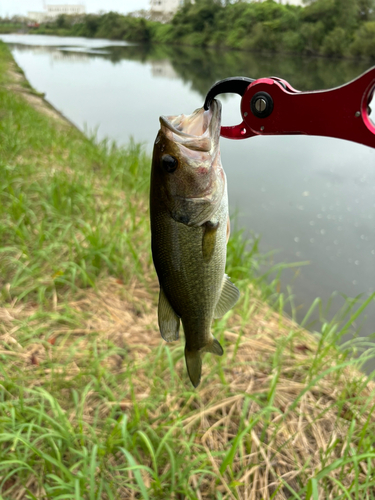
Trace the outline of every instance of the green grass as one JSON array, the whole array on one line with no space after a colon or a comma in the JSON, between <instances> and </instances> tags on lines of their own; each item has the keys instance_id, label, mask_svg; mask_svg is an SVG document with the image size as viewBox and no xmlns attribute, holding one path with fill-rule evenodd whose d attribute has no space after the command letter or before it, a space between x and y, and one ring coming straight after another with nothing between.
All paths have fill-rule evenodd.
<instances>
[{"instance_id":1,"label":"green grass","mask_svg":"<svg viewBox=\"0 0 375 500\"><path fill-rule=\"evenodd\" d=\"M18 32L24 28L24 24L23 23L19 23L7 22L3 19L1 19L0 26L0 33L5 34L13 33Z\"/></svg>"},{"instance_id":2,"label":"green grass","mask_svg":"<svg viewBox=\"0 0 375 500\"><path fill-rule=\"evenodd\" d=\"M142 272L141 256L146 256L147 238L139 239L139 234L143 235L147 227L146 217L139 219L138 213L141 206L145 211L148 170L148 162L139 145L131 144L124 150L106 141L96 144L94 139L84 139L78 131L67 126L53 127L49 118L36 111L3 88L0 95L3 116L0 125L0 199L0 238L2 242L0 268L0 289L8 285L7 293L17 295L18 299L37 294L41 301L58 288L74 288L94 285L96 278L103 272L109 272L127 280L130 274ZM125 185L127 194L142 192L142 199L136 203L134 197L125 196L124 189Z\"/></svg>"},{"instance_id":3,"label":"green grass","mask_svg":"<svg viewBox=\"0 0 375 500\"><path fill-rule=\"evenodd\" d=\"M348 303L344 316L351 318L340 326L339 319L324 323L320 333L312 336L280 313L290 297L275 292L282 265L274 267L272 283L259 276L263 263L256 239L250 247L237 231L228 244L228 272L243 292L237 307L214 325L214 332L226 350L223 358L205 357L200 389L193 389L186 374L182 341L169 345L160 340L156 319L157 285L150 257L147 200L149 161L139 145L131 143L125 148L86 137L68 125L36 111L9 87L12 83L5 70L12 62L8 49L0 45L0 499L214 499L375 499L374 397L375 385L359 369L373 353L364 340L335 347L367 304ZM302 323L307 324L315 307L327 314L317 298Z\"/></svg>"}]
</instances>

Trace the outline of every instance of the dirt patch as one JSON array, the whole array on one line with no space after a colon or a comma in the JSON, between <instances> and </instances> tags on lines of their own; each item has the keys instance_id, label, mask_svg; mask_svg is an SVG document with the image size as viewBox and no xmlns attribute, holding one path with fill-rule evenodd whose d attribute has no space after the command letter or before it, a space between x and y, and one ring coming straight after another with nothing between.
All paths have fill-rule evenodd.
<instances>
[{"instance_id":1,"label":"dirt patch","mask_svg":"<svg viewBox=\"0 0 375 500\"><path fill-rule=\"evenodd\" d=\"M361 402L365 402L374 390L374 383L367 383L365 387L360 381L364 376L350 368L329 374L310 387L307 375L317 349L316 339L291 321L280 316L256 298L256 292L248 305L253 312L250 320L241 325L241 317L234 313L230 319L224 334L226 357L223 373L229 386L224 387L217 376L207 379L208 363L218 363L215 357L205 357L204 368L205 375L195 395L197 407L192 413L190 404L181 393L181 389L172 390L158 410L158 414L180 415L185 433L198 430L196 445L204 448L214 470L218 471L221 463L216 454L229 447L237 433L240 419L244 418L244 425L249 427L249 449L241 448L233 463L233 473L242 475L235 488L240 499L245 491L246 497L255 499L268 498L280 487L281 481L298 491L298 479L303 469L309 475L320 469L322 452L330 464L340 459L347 446L346 439L353 418L362 425L375 418L371 413L371 407L364 409ZM83 319L81 328L71 329L50 324L39 338L23 347L17 333L21 325L27 323L32 327L38 306L13 304L0 309L0 354L7 354L9 362L18 370L27 371L36 386L51 373L50 362L54 363L54 372L62 371L66 381L75 377L80 371L95 343L96 349L105 351L108 341L117 348L117 353L106 356L102 364L114 375L126 369L122 352L139 366L133 381L135 398L141 405L151 394L151 383L144 368L144 363L155 359L155 348L164 342L160 337L157 324L157 282L135 282L125 285L113 277L100 282L96 290L86 289L79 298L67 305ZM134 402L131 398L112 402L101 402L90 392L85 409L85 420L92 422L95 407L100 406L100 415L104 416L114 404L121 411L131 411ZM210 499L214 491L220 491L232 500L236 497L222 476L221 485L215 484L215 479L206 478L201 485L200 498ZM260 400L269 398L273 384L275 389L271 405L276 409L263 417L267 421L266 432L262 418L250 425L253 415L261 414ZM341 408L336 403L346 386L350 385L356 378L361 389L360 394L353 394ZM175 365L176 374L183 386L189 384L183 357ZM355 478L355 472L348 467L348 473L342 482L348 487ZM274 499L289 499L288 488L280 488ZM366 479L366 465L361 463L358 474L360 481ZM335 355L326 354L326 367L335 366ZM62 311L67 304L60 304L55 296L54 307L56 312ZM271 370L274 357L284 360L277 369ZM74 343L74 359L66 354ZM333 478L339 479L339 469L331 473ZM178 347L184 342L180 339L170 345ZM299 333L291 339L291 331ZM158 374L165 379L167 372Z\"/></svg>"},{"instance_id":2,"label":"dirt patch","mask_svg":"<svg viewBox=\"0 0 375 500\"><path fill-rule=\"evenodd\" d=\"M74 329L52 326L48 330L48 334L40 336L37 343L28 343L27 347L22 347L17 334L21 323L33 324L32 319L38 311L38 305L30 303L22 305L13 304L8 307L0 307L0 347L0 353L10 354L6 346L11 347L14 352L15 360L25 366L40 365L49 357L50 346L59 346L59 338L64 338L64 351L67 345L66 339L70 338L68 344L75 339L80 338L83 343L91 343L91 334L98 336L103 340L109 340L118 347L127 351L135 349L137 359L147 354L162 341L158 330L157 321L155 295L157 283L148 284L148 291L143 283L135 282L125 286L121 281L114 278L109 278L99 284L96 290L88 289L80 294L80 298L69 303L69 308L83 318L82 327L78 329ZM66 306L58 304L56 294L54 301L54 311L59 312ZM55 358L61 363L64 357L62 353ZM85 351L82 344L82 349L77 351L77 362L80 357L79 353Z\"/></svg>"}]
</instances>

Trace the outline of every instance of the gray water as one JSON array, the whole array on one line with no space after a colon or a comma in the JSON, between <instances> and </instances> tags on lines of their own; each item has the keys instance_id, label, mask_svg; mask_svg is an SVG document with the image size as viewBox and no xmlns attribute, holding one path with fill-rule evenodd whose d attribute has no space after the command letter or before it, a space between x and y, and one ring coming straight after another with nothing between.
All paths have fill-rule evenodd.
<instances>
[{"instance_id":1,"label":"gray water","mask_svg":"<svg viewBox=\"0 0 375 500\"><path fill-rule=\"evenodd\" d=\"M231 209L238 213L237 225L245 229L245 234L261 235L260 249L264 252L278 250L273 255L273 263L308 261L308 265L299 266L282 274L281 291L292 285L298 320L302 319L314 299L320 296L325 304L336 291L329 311L320 320L330 319L345 303L345 296L366 298L375 291L375 149L336 139L302 136L255 137L242 141L221 140L222 160L227 174ZM89 131L97 130L98 138L108 137L125 144L131 137L144 143L149 152L159 127L158 116L189 113L202 105L206 92L215 81L230 76L240 75L256 78L273 75L283 78L299 90L331 88L348 82L367 70L369 66L367 62L264 55L236 52L219 52L188 48L141 47L124 43L101 40L24 35L1 35L2 39L9 44L15 58L34 88L45 93L47 99L82 130ZM238 95L220 96L223 103L223 125L232 125L240 122ZM374 300L355 326L361 336L369 336L375 332L375 304ZM319 330L319 321L310 328Z\"/></svg>"}]
</instances>

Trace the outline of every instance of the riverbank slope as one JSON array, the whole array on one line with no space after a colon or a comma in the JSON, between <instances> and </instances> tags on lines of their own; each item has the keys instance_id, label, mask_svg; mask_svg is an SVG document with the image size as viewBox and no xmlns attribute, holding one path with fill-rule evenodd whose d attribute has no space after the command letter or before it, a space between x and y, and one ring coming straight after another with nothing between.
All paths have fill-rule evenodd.
<instances>
[{"instance_id":1,"label":"riverbank slope","mask_svg":"<svg viewBox=\"0 0 375 500\"><path fill-rule=\"evenodd\" d=\"M375 428L373 383L355 368L365 360L349 360L348 351L335 348L336 325L325 325L322 335L311 335L282 315L282 296L279 301L280 313L272 309L263 301L270 291L255 279L256 254L246 251L239 236L233 236L228 247L228 272L241 290L241 299L235 309L214 325L214 333L226 351L222 358L205 357L202 381L197 391L192 388L185 371L182 341L167 345L158 333L156 311L158 287L150 256L147 196L150 161L134 143L122 150L113 144L86 138L50 107L30 87L4 44L0 43L0 243L0 458L0 491L4 498L174 498L178 499L241 498L262 499L367 497L375 496L373 435Z\"/></svg>"}]
</instances>

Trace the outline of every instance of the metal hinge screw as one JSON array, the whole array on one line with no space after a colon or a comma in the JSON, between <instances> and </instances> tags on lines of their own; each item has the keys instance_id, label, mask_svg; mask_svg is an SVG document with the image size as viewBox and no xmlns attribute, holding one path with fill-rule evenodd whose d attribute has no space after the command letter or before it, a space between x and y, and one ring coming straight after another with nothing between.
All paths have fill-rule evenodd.
<instances>
[{"instance_id":1,"label":"metal hinge screw","mask_svg":"<svg viewBox=\"0 0 375 500\"><path fill-rule=\"evenodd\" d=\"M262 98L260 98L255 101L255 106L256 110L260 113L264 112L267 106L267 102Z\"/></svg>"}]
</instances>

